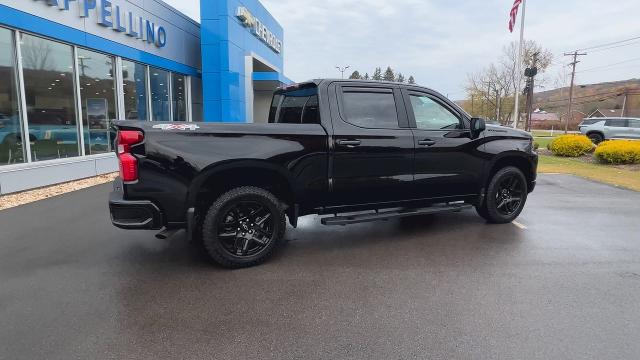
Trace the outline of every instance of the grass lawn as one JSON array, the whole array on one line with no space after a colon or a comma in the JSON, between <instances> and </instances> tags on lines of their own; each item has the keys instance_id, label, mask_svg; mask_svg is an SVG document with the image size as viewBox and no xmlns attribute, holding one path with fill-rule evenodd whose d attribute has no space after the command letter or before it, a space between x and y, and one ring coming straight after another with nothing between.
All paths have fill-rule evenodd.
<instances>
[{"instance_id":1,"label":"grass lawn","mask_svg":"<svg viewBox=\"0 0 640 360\"><path fill-rule=\"evenodd\" d=\"M618 166L591 163L574 158L570 158L558 157L550 155L540 155L538 170L541 173L564 173L571 174L602 182L638 191L640 191L640 171L633 170Z\"/></svg>"},{"instance_id":2,"label":"grass lawn","mask_svg":"<svg viewBox=\"0 0 640 360\"><path fill-rule=\"evenodd\" d=\"M539 144L539 148L544 149L542 148L546 149L548 144L556 137L534 137L534 142Z\"/></svg>"}]
</instances>

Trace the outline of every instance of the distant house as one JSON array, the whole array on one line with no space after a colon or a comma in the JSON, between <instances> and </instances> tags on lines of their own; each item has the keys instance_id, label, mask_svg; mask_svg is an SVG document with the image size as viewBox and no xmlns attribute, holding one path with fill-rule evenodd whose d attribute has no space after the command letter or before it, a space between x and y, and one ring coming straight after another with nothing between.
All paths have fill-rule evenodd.
<instances>
[{"instance_id":1,"label":"distant house","mask_svg":"<svg viewBox=\"0 0 640 360\"><path fill-rule=\"evenodd\" d=\"M531 114L531 128L538 129L550 129L553 127L558 128L560 121L560 116L556 113L551 113L543 110L537 109Z\"/></svg>"},{"instance_id":2,"label":"distant house","mask_svg":"<svg viewBox=\"0 0 640 360\"><path fill-rule=\"evenodd\" d=\"M621 109L597 109L592 113L587 117L591 118L596 117L622 117L623 110Z\"/></svg>"}]
</instances>

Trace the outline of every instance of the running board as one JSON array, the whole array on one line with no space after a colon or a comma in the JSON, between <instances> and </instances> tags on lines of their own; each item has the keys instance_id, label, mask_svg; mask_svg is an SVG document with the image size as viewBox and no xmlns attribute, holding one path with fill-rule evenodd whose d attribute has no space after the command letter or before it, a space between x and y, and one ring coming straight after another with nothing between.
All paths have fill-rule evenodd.
<instances>
[{"instance_id":1,"label":"running board","mask_svg":"<svg viewBox=\"0 0 640 360\"><path fill-rule=\"evenodd\" d=\"M458 212L463 210L473 208L470 204L459 203L459 204L442 205L423 208L394 210L388 211L377 211L373 213L369 213L349 215L326 217L321 219L321 223L324 225L343 225L367 222L412 216L452 212Z\"/></svg>"}]
</instances>

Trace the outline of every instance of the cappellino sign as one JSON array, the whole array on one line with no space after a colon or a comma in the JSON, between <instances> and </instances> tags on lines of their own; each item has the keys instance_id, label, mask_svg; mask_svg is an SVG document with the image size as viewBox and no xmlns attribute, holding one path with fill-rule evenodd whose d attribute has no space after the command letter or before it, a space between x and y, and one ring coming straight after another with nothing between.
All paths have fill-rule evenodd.
<instances>
[{"instance_id":1,"label":"cappellino sign","mask_svg":"<svg viewBox=\"0 0 640 360\"><path fill-rule=\"evenodd\" d=\"M62 11L69 11L72 3L76 3L80 17L87 18L90 16L91 12L95 12L98 24L102 26L111 28L116 32L123 33L130 37L138 39L161 48L166 45L167 35L165 28L157 25L152 21L127 10L123 6L112 0L34 0L44 2L51 7L55 7Z\"/></svg>"}]
</instances>

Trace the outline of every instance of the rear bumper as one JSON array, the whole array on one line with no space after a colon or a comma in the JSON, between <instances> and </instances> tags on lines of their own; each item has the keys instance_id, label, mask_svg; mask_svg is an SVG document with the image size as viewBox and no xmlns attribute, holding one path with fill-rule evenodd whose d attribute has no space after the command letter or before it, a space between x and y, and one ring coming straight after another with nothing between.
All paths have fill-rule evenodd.
<instances>
[{"instance_id":1,"label":"rear bumper","mask_svg":"<svg viewBox=\"0 0 640 360\"><path fill-rule=\"evenodd\" d=\"M111 220L114 226L124 229L143 229L155 230L163 228L163 215L159 208L152 202L145 200L125 200L123 186L121 179L117 178L114 182L114 191L110 192L109 205Z\"/></svg>"}]
</instances>

